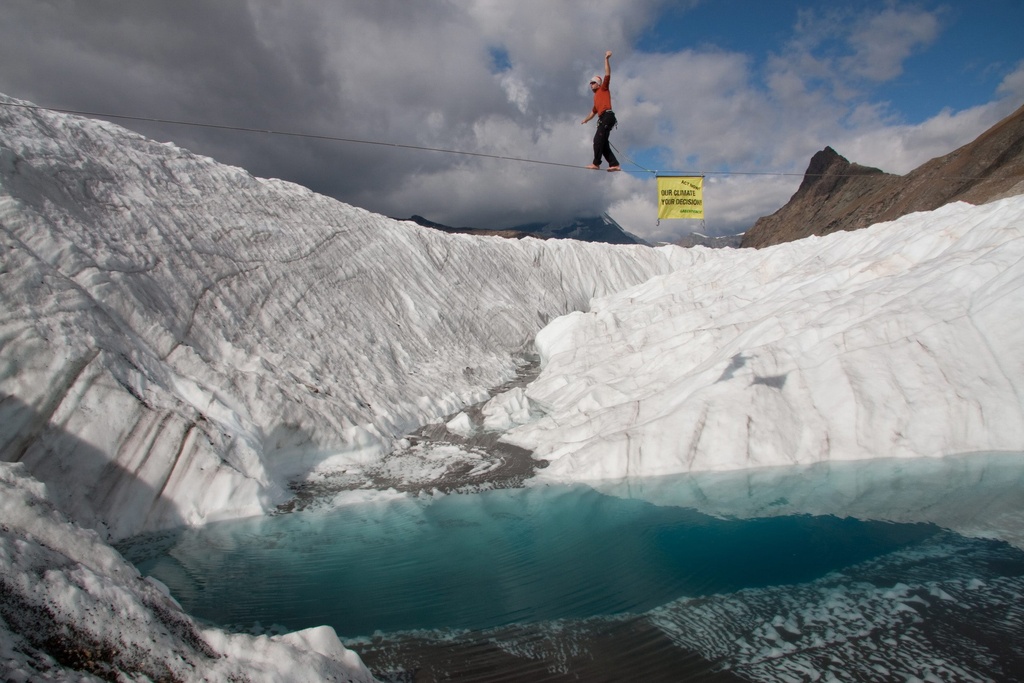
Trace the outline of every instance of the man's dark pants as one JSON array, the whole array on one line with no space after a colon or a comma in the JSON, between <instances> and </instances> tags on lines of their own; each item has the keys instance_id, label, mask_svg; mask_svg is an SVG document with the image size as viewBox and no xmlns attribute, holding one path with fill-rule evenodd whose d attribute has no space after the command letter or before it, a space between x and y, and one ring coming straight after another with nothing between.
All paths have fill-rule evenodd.
<instances>
[{"instance_id":1,"label":"man's dark pants","mask_svg":"<svg viewBox=\"0 0 1024 683\"><path fill-rule=\"evenodd\" d=\"M599 116L597 128L594 139L594 159L593 164L596 166L601 166L602 156L606 159L611 167L618 166L619 163L612 151L609 141L610 132L615 126L617 122L615 115L612 110L607 110Z\"/></svg>"}]
</instances>

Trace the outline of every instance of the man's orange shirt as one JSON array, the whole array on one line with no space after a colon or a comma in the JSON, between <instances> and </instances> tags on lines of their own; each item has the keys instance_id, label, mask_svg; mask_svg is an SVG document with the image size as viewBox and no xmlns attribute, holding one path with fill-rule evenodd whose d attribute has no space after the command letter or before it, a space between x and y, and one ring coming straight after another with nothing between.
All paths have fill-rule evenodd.
<instances>
[{"instance_id":1,"label":"man's orange shirt","mask_svg":"<svg viewBox=\"0 0 1024 683\"><path fill-rule=\"evenodd\" d=\"M612 108L611 103L611 96L609 86L610 80L610 76L606 74L601 85L594 93L594 102L593 113L599 115Z\"/></svg>"}]
</instances>

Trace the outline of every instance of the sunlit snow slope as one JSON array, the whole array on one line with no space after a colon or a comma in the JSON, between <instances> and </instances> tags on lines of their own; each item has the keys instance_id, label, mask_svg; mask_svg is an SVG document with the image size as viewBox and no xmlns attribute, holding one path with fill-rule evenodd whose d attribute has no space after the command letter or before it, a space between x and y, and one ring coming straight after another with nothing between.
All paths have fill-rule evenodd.
<instances>
[{"instance_id":1,"label":"sunlit snow slope","mask_svg":"<svg viewBox=\"0 0 1024 683\"><path fill-rule=\"evenodd\" d=\"M1024 196L977 207L959 203L858 231L807 239L762 250L707 251L691 266L593 302L591 309L555 320L537 336L544 369L525 397L546 416L516 429L505 437L552 461L541 477L587 480L874 458L936 457L979 451L1024 450Z\"/></svg>"},{"instance_id":2,"label":"sunlit snow slope","mask_svg":"<svg viewBox=\"0 0 1024 683\"><path fill-rule=\"evenodd\" d=\"M375 215L278 180L263 180L171 145L157 143L112 124L24 107L1 106L0 111L0 221L4 264L0 274L0 459L23 462L75 520L102 528L112 537L223 516L261 513L284 498L286 481L317 466L365 462L385 453L394 437L478 399L514 373L514 356L550 318L588 306L588 301L668 272L683 251L675 248L613 247L566 241L510 240L449 235Z\"/></svg>"}]
</instances>

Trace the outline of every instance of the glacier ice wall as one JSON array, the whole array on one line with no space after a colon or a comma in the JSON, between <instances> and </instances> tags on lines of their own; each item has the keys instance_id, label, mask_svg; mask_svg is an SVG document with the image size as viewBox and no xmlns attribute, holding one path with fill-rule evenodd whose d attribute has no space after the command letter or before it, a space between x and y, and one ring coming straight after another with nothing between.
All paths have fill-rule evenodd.
<instances>
[{"instance_id":1,"label":"glacier ice wall","mask_svg":"<svg viewBox=\"0 0 1024 683\"><path fill-rule=\"evenodd\" d=\"M585 307L590 300L670 271L683 250L448 235L366 212L285 182L260 179L169 144L160 144L112 124L41 110L7 98L0 110L0 232L3 266L0 276L0 459L23 462L72 516L115 537L212 518L260 513L283 499L287 480L326 462L338 467L379 457L396 435L478 399L514 373L514 356L550 318Z\"/></svg>"},{"instance_id":2,"label":"glacier ice wall","mask_svg":"<svg viewBox=\"0 0 1024 683\"><path fill-rule=\"evenodd\" d=\"M536 337L544 368L526 397L545 417L512 430L505 438L551 461L543 478L591 480L810 464L823 461L934 457L982 451L1024 452L1024 196L978 206L959 203L858 231L802 240L766 249L714 253L690 266L592 302L591 309L556 319Z\"/></svg>"}]
</instances>

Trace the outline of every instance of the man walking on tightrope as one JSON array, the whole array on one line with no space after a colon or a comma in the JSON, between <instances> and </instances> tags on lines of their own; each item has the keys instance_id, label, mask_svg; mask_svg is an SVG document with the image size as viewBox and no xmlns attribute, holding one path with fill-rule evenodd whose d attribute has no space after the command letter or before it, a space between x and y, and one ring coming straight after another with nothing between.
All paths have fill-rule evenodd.
<instances>
[{"instance_id":1,"label":"man walking on tightrope","mask_svg":"<svg viewBox=\"0 0 1024 683\"><path fill-rule=\"evenodd\" d=\"M595 75L590 82L591 89L594 94L594 105L590 114L581 123L587 124L594 116L598 116L598 124L593 143L594 149L594 162L586 168L599 170L603 155L609 164L608 172L621 170L619 163L612 151L609 141L609 136L612 129L616 124L616 119L611 107L611 96L609 87L611 71L610 66L611 51L607 51L604 58L605 74L603 78L599 75Z\"/></svg>"}]
</instances>

